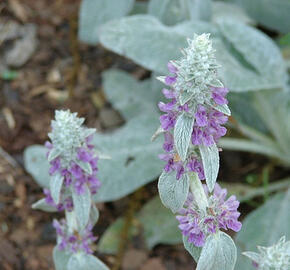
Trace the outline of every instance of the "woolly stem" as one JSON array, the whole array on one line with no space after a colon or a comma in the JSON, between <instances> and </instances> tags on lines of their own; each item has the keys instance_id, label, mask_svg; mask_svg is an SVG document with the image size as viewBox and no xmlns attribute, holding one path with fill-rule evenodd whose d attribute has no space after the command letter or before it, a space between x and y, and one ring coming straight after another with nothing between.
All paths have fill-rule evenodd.
<instances>
[{"instance_id":1,"label":"woolly stem","mask_svg":"<svg viewBox=\"0 0 290 270\"><path fill-rule=\"evenodd\" d=\"M198 176L197 173L193 172L189 172L191 173L188 173L190 186L190 190L192 193L198 206L202 211L206 212L206 210L208 206L208 202L207 197L205 193L204 189Z\"/></svg>"}]
</instances>

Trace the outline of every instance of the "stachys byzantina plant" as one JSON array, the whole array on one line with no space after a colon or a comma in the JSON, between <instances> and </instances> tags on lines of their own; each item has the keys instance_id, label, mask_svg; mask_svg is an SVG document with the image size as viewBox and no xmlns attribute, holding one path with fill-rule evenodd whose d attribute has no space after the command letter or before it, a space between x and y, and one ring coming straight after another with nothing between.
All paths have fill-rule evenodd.
<instances>
[{"instance_id":1,"label":"stachys byzantina plant","mask_svg":"<svg viewBox=\"0 0 290 270\"><path fill-rule=\"evenodd\" d=\"M198 263L197 269L218 270L233 269L236 261L236 248L231 238L221 230L231 229L238 232L241 228L241 223L237 220L240 214L237 210L239 203L234 195L226 199L227 191L219 186L216 182L219 166L219 150L217 146L219 138L226 134L226 129L223 125L227 122L230 111L227 105L226 95L228 90L218 78L217 71L219 67L209 34L194 35L193 40L188 40L188 47L182 51L183 56L178 60L168 62L169 76L157 78L168 86L161 91L169 101L168 103L159 102L159 108L164 113L160 118L161 125L157 133L164 133L164 141L163 148L165 152L159 157L166 162L164 170L159 179L158 186L160 197L164 205L172 210L177 216L183 236L184 245ZM204 179L207 185L201 184Z\"/></svg>"},{"instance_id":2,"label":"stachys byzantina plant","mask_svg":"<svg viewBox=\"0 0 290 270\"><path fill-rule=\"evenodd\" d=\"M94 145L91 144L92 137L96 130L83 126L84 118L78 118L76 113L72 113L68 110L65 111L61 110L55 112L55 120L52 121L52 131L48 135L51 141L44 143L48 150L47 155L48 162L50 163L49 174L50 176L49 189L44 189L45 198L34 204L33 207L43 209L43 210L65 212L65 218L59 221L54 220L53 225L56 230L57 238L57 246L54 248L53 255L56 270L66 270L99 269L106 270L109 268L96 257L92 255L93 251L91 245L97 238L93 236L92 229L98 219L99 213L92 200L92 195L96 194L100 186L100 182L97 177L98 167L98 157Z\"/></svg>"}]
</instances>

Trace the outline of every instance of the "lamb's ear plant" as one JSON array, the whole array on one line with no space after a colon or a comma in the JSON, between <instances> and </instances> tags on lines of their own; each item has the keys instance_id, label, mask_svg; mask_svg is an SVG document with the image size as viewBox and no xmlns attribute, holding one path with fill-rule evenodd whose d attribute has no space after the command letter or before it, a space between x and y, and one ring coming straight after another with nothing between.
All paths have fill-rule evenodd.
<instances>
[{"instance_id":1,"label":"lamb's ear plant","mask_svg":"<svg viewBox=\"0 0 290 270\"><path fill-rule=\"evenodd\" d=\"M247 256L252 262L253 266L253 270L255 268L261 270L268 270L275 269L284 270L288 270L290 266L290 241L286 241L286 237L284 236L279 239L278 243L277 243L269 247L265 247L259 246L257 247L259 252L260 253L253 252L251 251L243 252L243 255Z\"/></svg>"},{"instance_id":2,"label":"lamb's ear plant","mask_svg":"<svg viewBox=\"0 0 290 270\"><path fill-rule=\"evenodd\" d=\"M88 128L83 126L84 118L78 118L76 113L61 110L55 112L55 120L52 121L52 131L48 135L52 142L46 142L47 152L47 158L50 164L49 173L50 177L49 184L49 188L44 189L45 198L35 203L32 208L53 212L54 211L64 212L65 216L62 220L53 220L53 225L56 231L57 237L57 244L53 251L53 257L56 270L72 270L93 269L106 270L109 268L96 257L92 255L93 251L91 245L97 238L93 236L92 229L98 219L99 213L92 200L92 195L96 194L100 186L100 182L97 176L97 171L98 157L96 151L91 143L92 137L96 130Z\"/></svg>"},{"instance_id":3,"label":"lamb's ear plant","mask_svg":"<svg viewBox=\"0 0 290 270\"><path fill-rule=\"evenodd\" d=\"M285 88L284 91L275 90L273 91L265 91L257 92L249 96L248 105L249 111L257 112L250 114L252 120L247 123L243 123L243 121L239 121L235 127L240 133L248 138L225 138L221 140L219 145L225 149L251 152L264 155L276 160L282 165L286 167L290 167L290 156L289 152L290 136L290 127L289 123L290 111L290 92ZM263 126L266 132L262 132L252 123L256 123L260 122Z\"/></svg>"},{"instance_id":4,"label":"lamb's ear plant","mask_svg":"<svg viewBox=\"0 0 290 270\"><path fill-rule=\"evenodd\" d=\"M164 170L159 179L158 186L160 197L163 204L177 214L177 219L179 223L179 227L182 232L184 245L197 263L197 270L205 269L210 270L233 270L236 261L237 253L233 240L221 230L231 229L238 232L241 228L241 223L237 220L240 214L237 210L239 203L234 195L226 200L227 190L223 189L216 183L219 167L219 149L217 145L218 139L226 134L226 128L221 126L227 122L230 111L227 105L226 95L228 91L217 77L217 70L219 66L216 60L209 34L194 35L193 40L188 40L188 47L182 51L183 57L176 61L171 61L167 64L171 75L158 78L168 87L162 90L165 97L171 101L167 103L159 102L159 108L164 113L160 118L161 125L157 133L163 133L165 138L163 148L166 153L159 156L166 162ZM206 185L201 183L205 180Z\"/></svg>"}]
</instances>

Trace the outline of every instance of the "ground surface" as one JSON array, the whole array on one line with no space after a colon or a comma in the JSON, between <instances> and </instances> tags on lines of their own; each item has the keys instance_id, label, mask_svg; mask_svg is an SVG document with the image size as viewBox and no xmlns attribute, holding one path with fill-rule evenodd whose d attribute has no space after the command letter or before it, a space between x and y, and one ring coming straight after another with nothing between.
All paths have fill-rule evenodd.
<instances>
[{"instance_id":1,"label":"ground surface","mask_svg":"<svg viewBox=\"0 0 290 270\"><path fill-rule=\"evenodd\" d=\"M91 47L79 43L76 36L77 14L79 1L69 0L59 0L55 1L47 0L9 0L0 3L0 23L15 22L20 24L33 23L37 28L37 46L31 57L23 66L12 69L18 71L18 76L12 80L0 80L0 145L5 152L0 152L0 269L46 270L53 269L51 254L55 241L55 235L51 223L53 215L32 210L30 205L42 196L42 191L28 174L24 171L22 155L25 147L35 143L43 144L47 137L54 110L60 108L69 108L87 119L86 124L91 127L97 127L100 131L111 129L122 124L122 119L107 103L101 89L101 72L110 67L116 67L124 69L130 72L137 78L141 79L149 75L148 72L130 62L111 53L100 47ZM182 246L159 246L148 252L142 243L137 239L127 244L122 264L122 269L127 270L133 269L152 270L186 270L192 269L192 259L184 250ZM222 164L221 176L224 180L243 182L248 175L259 175L268 161L262 158L247 154L233 153L222 153ZM118 217L124 215L129 198L115 202L101 205L101 221L95 230L96 234L101 235L105 228ZM140 204L145 202L156 193L156 184L152 183L145 187L145 194ZM108 265L113 266L117 260L114 256L98 254ZM242 212L246 213L253 208L245 203L242 207ZM3 57L5 44L0 43L0 57ZM66 97L73 92L73 98Z\"/></svg>"}]
</instances>

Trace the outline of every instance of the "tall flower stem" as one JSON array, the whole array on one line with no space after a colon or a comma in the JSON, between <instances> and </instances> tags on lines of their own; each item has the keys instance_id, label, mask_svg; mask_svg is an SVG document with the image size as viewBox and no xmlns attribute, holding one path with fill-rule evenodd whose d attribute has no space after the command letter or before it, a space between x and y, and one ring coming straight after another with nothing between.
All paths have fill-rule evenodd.
<instances>
[{"instance_id":1,"label":"tall flower stem","mask_svg":"<svg viewBox=\"0 0 290 270\"><path fill-rule=\"evenodd\" d=\"M202 211L206 212L206 210L208 206L208 200L203 187L197 173L193 172L189 172L188 175L189 176L190 190L195 198L197 203L197 204Z\"/></svg>"}]
</instances>

